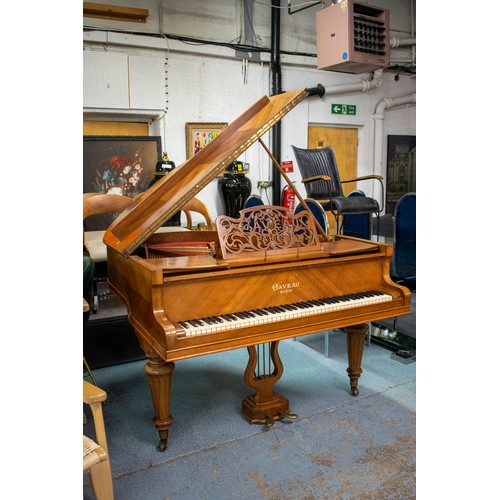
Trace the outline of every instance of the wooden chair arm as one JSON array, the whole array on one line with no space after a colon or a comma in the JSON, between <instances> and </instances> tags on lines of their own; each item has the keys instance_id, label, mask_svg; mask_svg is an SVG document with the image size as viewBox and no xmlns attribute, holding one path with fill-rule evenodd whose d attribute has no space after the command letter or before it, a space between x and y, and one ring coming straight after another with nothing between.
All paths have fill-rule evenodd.
<instances>
[{"instance_id":1,"label":"wooden chair arm","mask_svg":"<svg viewBox=\"0 0 500 500\"><path fill-rule=\"evenodd\" d=\"M107 399L107 395L105 391L88 382L83 379L83 402L87 404L101 403Z\"/></svg>"},{"instance_id":2,"label":"wooden chair arm","mask_svg":"<svg viewBox=\"0 0 500 500\"><path fill-rule=\"evenodd\" d=\"M121 213L133 203L134 199L125 196L113 194L91 193L83 193L83 220L92 215L111 213Z\"/></svg>"},{"instance_id":3,"label":"wooden chair arm","mask_svg":"<svg viewBox=\"0 0 500 500\"><path fill-rule=\"evenodd\" d=\"M186 227L189 229L193 228L192 227L192 219L191 215L189 211L186 211L183 207L182 211L183 211L186 218Z\"/></svg>"},{"instance_id":4,"label":"wooden chair arm","mask_svg":"<svg viewBox=\"0 0 500 500\"><path fill-rule=\"evenodd\" d=\"M319 176L315 176L304 179L302 179L302 183L306 183L315 181L319 180L328 181L332 180L330 179L332 178L326 175L317 175Z\"/></svg>"},{"instance_id":5,"label":"wooden chair arm","mask_svg":"<svg viewBox=\"0 0 500 500\"><path fill-rule=\"evenodd\" d=\"M352 179L346 180L342 180L341 183L347 183L360 181L365 180L379 180L379 181L383 180L383 176L377 175L370 175L366 176L363 176Z\"/></svg>"},{"instance_id":6,"label":"wooden chair arm","mask_svg":"<svg viewBox=\"0 0 500 500\"><path fill-rule=\"evenodd\" d=\"M208 230L214 230L214 225L207 207L202 201L196 198L191 198L182 208L186 216L188 228L191 228L192 221L191 216L189 212L196 212L201 214L205 219L207 226Z\"/></svg>"},{"instance_id":7,"label":"wooden chair arm","mask_svg":"<svg viewBox=\"0 0 500 500\"><path fill-rule=\"evenodd\" d=\"M83 379L83 402L90 406L93 416L97 442L107 453L108 451L104 422L102 407L102 403L107 399L107 395L105 391L96 386L91 384Z\"/></svg>"}]
</instances>

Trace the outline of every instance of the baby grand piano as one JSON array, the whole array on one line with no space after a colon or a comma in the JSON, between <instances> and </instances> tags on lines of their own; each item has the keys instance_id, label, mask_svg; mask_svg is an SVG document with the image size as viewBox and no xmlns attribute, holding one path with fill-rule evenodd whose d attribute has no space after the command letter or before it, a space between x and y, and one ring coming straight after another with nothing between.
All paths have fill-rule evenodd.
<instances>
[{"instance_id":1,"label":"baby grand piano","mask_svg":"<svg viewBox=\"0 0 500 500\"><path fill-rule=\"evenodd\" d=\"M410 312L410 292L390 279L390 259L393 246L342 236L329 236L320 230L312 214L306 210L295 217L282 207L266 206L243 210L238 220L223 216L217 218L217 231L155 232L159 227L223 171L302 99L314 93L314 89L301 89L270 97L264 96L227 127L207 146L149 189L117 218L105 233L104 241L107 246L108 277L110 288L126 305L130 321L142 348L149 359L145 367L154 406L154 422L160 437L159 450L165 450L172 419L170 412L171 384L175 361L247 346L250 355L243 379L256 392L242 402L242 413L250 422L271 425L278 419L296 417L290 411L287 398L273 391L273 386L283 373L283 366L278 354L279 340L337 328L346 329L348 356L348 373L352 395L357 395L365 336L370 321L406 314Z\"/></svg>"}]
</instances>

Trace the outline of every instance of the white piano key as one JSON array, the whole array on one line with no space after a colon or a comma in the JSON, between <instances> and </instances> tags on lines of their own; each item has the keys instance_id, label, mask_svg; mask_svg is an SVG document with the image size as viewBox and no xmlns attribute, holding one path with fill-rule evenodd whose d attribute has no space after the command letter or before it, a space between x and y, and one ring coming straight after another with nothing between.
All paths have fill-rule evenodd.
<instances>
[{"instance_id":1,"label":"white piano key","mask_svg":"<svg viewBox=\"0 0 500 500\"><path fill-rule=\"evenodd\" d=\"M383 302L392 301L392 296L379 292L371 291L361 293L315 300L287 305L270 307L259 311L250 311L223 315L213 318L191 319L180 323L187 336L201 335L235 329L243 328L301 317L314 315Z\"/></svg>"}]
</instances>

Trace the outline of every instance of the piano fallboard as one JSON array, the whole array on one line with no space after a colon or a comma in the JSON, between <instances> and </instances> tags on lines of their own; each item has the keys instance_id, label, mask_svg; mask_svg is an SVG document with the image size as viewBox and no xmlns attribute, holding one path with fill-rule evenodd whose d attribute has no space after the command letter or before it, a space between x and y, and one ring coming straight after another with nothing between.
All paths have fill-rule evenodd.
<instances>
[{"instance_id":1,"label":"piano fallboard","mask_svg":"<svg viewBox=\"0 0 500 500\"><path fill-rule=\"evenodd\" d=\"M407 289L396 284L389 277L392 246L337 236L335 241L326 245L324 251L291 259L265 262L262 257L258 263L243 263L223 261L208 255L173 257L149 260L135 255L128 258L108 247L109 284L112 290L127 304L129 319L137 334L165 360L170 361L294 337L340 327L344 327L410 313L410 295ZM381 292L389 298L383 302L366 304L333 311L318 311L306 316L294 317L258 324L193 335L186 332L182 322L310 301L369 291Z\"/></svg>"}]
</instances>

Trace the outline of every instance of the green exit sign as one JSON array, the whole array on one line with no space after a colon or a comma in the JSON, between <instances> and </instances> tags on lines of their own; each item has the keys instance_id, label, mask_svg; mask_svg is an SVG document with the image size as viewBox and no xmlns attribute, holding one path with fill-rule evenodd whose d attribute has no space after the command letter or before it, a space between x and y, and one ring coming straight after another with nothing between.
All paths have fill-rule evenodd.
<instances>
[{"instance_id":1,"label":"green exit sign","mask_svg":"<svg viewBox=\"0 0 500 500\"><path fill-rule=\"evenodd\" d=\"M332 114L343 115L356 115L356 105L346 104L332 104Z\"/></svg>"}]
</instances>

